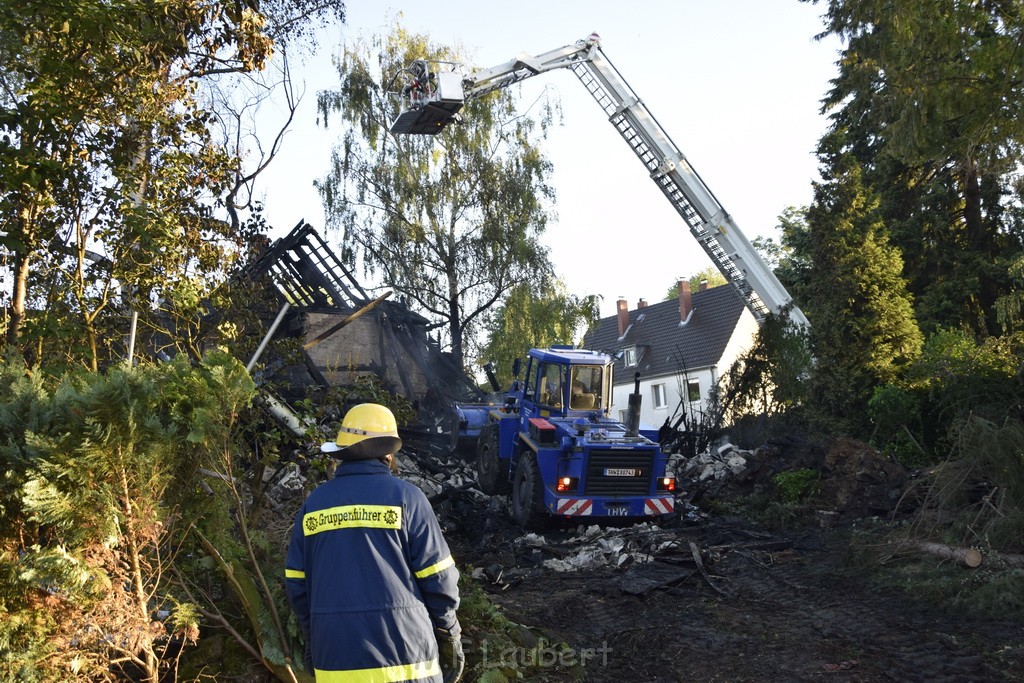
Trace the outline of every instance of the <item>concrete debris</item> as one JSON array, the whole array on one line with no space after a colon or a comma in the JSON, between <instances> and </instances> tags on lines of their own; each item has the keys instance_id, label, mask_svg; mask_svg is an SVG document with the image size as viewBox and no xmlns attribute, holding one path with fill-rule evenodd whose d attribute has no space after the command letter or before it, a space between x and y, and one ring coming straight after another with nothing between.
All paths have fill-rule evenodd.
<instances>
[{"instance_id":1,"label":"concrete debris","mask_svg":"<svg viewBox=\"0 0 1024 683\"><path fill-rule=\"evenodd\" d=\"M400 476L416 486L429 497L439 494L443 489L443 484L428 477L423 476L417 473L406 473L400 471Z\"/></svg>"},{"instance_id":2,"label":"concrete debris","mask_svg":"<svg viewBox=\"0 0 1024 683\"><path fill-rule=\"evenodd\" d=\"M300 469L297 463L292 462L286 464L281 470L275 485L289 492L298 492L302 491L306 483L306 479L302 474Z\"/></svg>"},{"instance_id":3,"label":"concrete debris","mask_svg":"<svg viewBox=\"0 0 1024 683\"><path fill-rule=\"evenodd\" d=\"M542 547L547 544L545 537L534 533L528 533L516 539L513 543L513 547L528 547L533 548Z\"/></svg>"},{"instance_id":4,"label":"concrete debris","mask_svg":"<svg viewBox=\"0 0 1024 683\"><path fill-rule=\"evenodd\" d=\"M737 449L730 444L728 449L723 451L719 449L708 451L690 459L680 457L672 459L671 463L676 469L677 477L702 482L721 482L729 478L741 476L747 470L747 462L751 452Z\"/></svg>"},{"instance_id":5,"label":"concrete debris","mask_svg":"<svg viewBox=\"0 0 1024 683\"><path fill-rule=\"evenodd\" d=\"M645 553L638 552L634 549L630 552L625 539L621 537L611 537L609 538L598 538L595 544L580 548L575 554L562 558L549 559L543 562L544 567L559 572L577 571L583 569L592 569L604 566L620 567L636 563L644 563L652 561L653 557Z\"/></svg>"},{"instance_id":6,"label":"concrete debris","mask_svg":"<svg viewBox=\"0 0 1024 683\"><path fill-rule=\"evenodd\" d=\"M278 469L266 468L262 474L263 492L267 502L275 513L286 519L291 519L301 502L307 483L307 477L298 463L293 461L286 463ZM246 505L252 504L253 496L252 488L246 483L241 486L240 491Z\"/></svg>"},{"instance_id":7,"label":"concrete debris","mask_svg":"<svg viewBox=\"0 0 1024 683\"><path fill-rule=\"evenodd\" d=\"M436 453L434 448L421 449L408 441L398 457L399 476L420 488L434 506L452 496L464 493L484 499L490 498L475 488L476 474L472 466L455 455Z\"/></svg>"}]
</instances>

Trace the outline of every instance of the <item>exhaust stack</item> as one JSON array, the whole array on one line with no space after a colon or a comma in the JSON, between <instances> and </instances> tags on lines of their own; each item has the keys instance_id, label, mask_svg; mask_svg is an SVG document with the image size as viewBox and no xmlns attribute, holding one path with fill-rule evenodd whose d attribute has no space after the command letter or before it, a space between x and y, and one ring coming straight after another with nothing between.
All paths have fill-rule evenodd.
<instances>
[{"instance_id":1,"label":"exhaust stack","mask_svg":"<svg viewBox=\"0 0 1024 683\"><path fill-rule=\"evenodd\" d=\"M626 437L637 437L639 433L640 411L642 403L642 396L640 392L640 373L636 372L634 377L635 381L634 392L628 395L628 410L626 424Z\"/></svg>"}]
</instances>

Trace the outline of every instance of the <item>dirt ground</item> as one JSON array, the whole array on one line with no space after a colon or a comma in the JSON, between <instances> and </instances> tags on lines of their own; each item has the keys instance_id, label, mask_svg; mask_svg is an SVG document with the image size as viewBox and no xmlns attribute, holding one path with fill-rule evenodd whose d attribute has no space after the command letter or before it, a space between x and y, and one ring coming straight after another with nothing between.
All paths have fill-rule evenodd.
<instances>
[{"instance_id":1,"label":"dirt ground","mask_svg":"<svg viewBox=\"0 0 1024 683\"><path fill-rule=\"evenodd\" d=\"M507 616L541 638L538 662L525 680L571 680L631 682L690 681L1024 681L1024 634L1020 623L962 620L928 607L899 591L880 590L864 573L852 570L847 560L849 533L842 528L810 529L787 533L767 532L736 518L705 518L665 529L601 529L597 540L580 541L579 528L548 530L535 543L523 544L520 532L504 524L496 502L483 512L465 503L447 532L461 563L475 567L479 583ZM610 539L625 538L625 545L608 564L569 571L556 571L557 561ZM498 667L501 658L523 657L523 652L482 652L487 643L471 642L471 658ZM699 551L705 575L693 558L691 541ZM548 643L565 643L569 649L546 648ZM654 536L660 551L644 541Z\"/></svg>"}]
</instances>

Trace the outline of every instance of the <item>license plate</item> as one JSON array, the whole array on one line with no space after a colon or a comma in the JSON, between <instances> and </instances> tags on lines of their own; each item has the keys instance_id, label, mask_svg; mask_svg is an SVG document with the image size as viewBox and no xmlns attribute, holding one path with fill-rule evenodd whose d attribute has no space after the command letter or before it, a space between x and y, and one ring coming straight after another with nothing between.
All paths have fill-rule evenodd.
<instances>
[{"instance_id":1,"label":"license plate","mask_svg":"<svg viewBox=\"0 0 1024 683\"><path fill-rule=\"evenodd\" d=\"M629 509L629 505L606 505L606 511L609 516L627 516Z\"/></svg>"},{"instance_id":2,"label":"license plate","mask_svg":"<svg viewBox=\"0 0 1024 683\"><path fill-rule=\"evenodd\" d=\"M634 477L639 475L638 469L626 468L604 468L604 476L621 477Z\"/></svg>"}]
</instances>

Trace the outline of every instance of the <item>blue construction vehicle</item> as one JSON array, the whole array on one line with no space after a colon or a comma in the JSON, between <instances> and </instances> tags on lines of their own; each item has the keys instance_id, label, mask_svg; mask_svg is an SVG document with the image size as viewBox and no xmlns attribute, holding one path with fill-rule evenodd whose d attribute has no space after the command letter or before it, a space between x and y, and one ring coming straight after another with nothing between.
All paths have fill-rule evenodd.
<instances>
[{"instance_id":1,"label":"blue construction vehicle","mask_svg":"<svg viewBox=\"0 0 1024 683\"><path fill-rule=\"evenodd\" d=\"M665 471L667 458L653 433L639 430L640 394L631 395L626 424L609 417L613 358L607 354L568 347L529 350L523 379L517 366L515 379L501 406L461 405L462 434L479 429L476 453L479 486L486 494L510 494L512 516L521 527L532 528L552 516L579 520L605 517L654 519L674 512L675 477Z\"/></svg>"}]
</instances>

